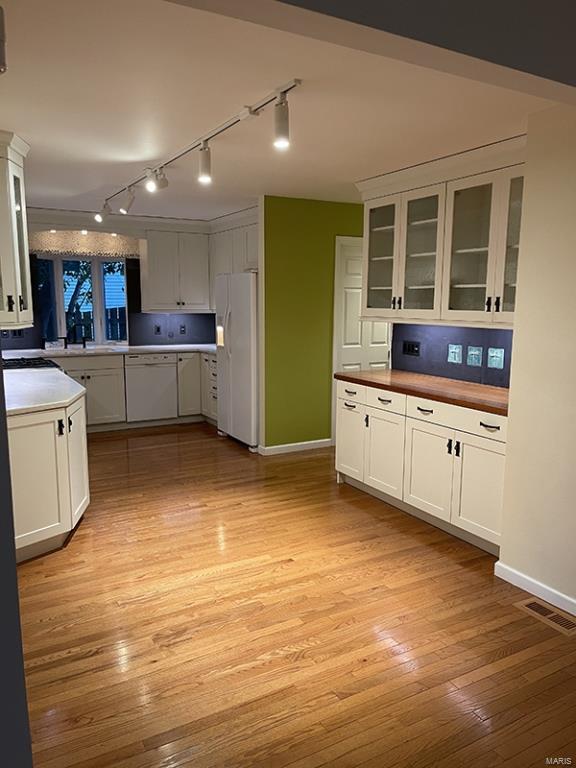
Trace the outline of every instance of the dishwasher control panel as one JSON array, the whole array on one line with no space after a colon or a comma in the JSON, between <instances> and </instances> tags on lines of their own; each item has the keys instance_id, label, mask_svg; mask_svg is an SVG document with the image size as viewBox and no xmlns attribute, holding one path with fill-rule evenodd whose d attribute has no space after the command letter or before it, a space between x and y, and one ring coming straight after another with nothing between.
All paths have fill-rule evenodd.
<instances>
[{"instance_id":1,"label":"dishwasher control panel","mask_svg":"<svg viewBox=\"0 0 576 768\"><path fill-rule=\"evenodd\" d=\"M177 364L177 353L152 353L150 354L131 354L125 355L125 366L141 365L173 364Z\"/></svg>"}]
</instances>

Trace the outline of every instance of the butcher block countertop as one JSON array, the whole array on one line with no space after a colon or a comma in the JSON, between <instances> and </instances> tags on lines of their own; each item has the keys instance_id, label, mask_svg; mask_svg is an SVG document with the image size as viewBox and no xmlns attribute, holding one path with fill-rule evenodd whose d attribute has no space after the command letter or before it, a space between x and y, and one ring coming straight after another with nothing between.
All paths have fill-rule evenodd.
<instances>
[{"instance_id":1,"label":"butcher block countertop","mask_svg":"<svg viewBox=\"0 0 576 768\"><path fill-rule=\"evenodd\" d=\"M496 414L507 416L509 390L504 388L397 370L383 370L381 371L358 371L334 374L336 379L362 385L396 392Z\"/></svg>"}]
</instances>

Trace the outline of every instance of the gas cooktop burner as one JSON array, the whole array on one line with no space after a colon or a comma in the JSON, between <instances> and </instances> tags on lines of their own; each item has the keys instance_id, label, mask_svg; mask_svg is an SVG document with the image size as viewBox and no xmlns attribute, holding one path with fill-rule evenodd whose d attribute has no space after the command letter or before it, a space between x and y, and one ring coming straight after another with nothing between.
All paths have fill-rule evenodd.
<instances>
[{"instance_id":1,"label":"gas cooktop burner","mask_svg":"<svg viewBox=\"0 0 576 768\"><path fill-rule=\"evenodd\" d=\"M58 364L52 360L40 357L31 358L19 357L21 358L2 359L2 368L6 370L15 369L51 368L61 368Z\"/></svg>"}]
</instances>

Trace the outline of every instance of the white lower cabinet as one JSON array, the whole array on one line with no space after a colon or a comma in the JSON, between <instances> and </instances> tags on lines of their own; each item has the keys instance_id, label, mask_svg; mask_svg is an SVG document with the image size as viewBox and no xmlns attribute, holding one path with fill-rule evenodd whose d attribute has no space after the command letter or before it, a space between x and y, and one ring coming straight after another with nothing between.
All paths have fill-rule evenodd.
<instances>
[{"instance_id":1,"label":"white lower cabinet","mask_svg":"<svg viewBox=\"0 0 576 768\"><path fill-rule=\"evenodd\" d=\"M488 542L499 543L502 519L505 454L506 418L443 403L434 403L396 393L386 393L384 398L382 390L339 382L339 394L351 390L357 399L338 398L336 425L336 471L462 529ZM485 437L460 430L463 424L472 430L489 429L495 438ZM421 419L403 414L420 413L422 409ZM376 408L366 404L382 403L383 407ZM431 423L433 417L442 423Z\"/></svg>"},{"instance_id":2,"label":"white lower cabinet","mask_svg":"<svg viewBox=\"0 0 576 768\"><path fill-rule=\"evenodd\" d=\"M504 477L506 445L493 440L463 433L455 432L455 439L459 455L454 458L455 463L451 510L451 522L465 530L493 543L499 543L502 521Z\"/></svg>"},{"instance_id":3,"label":"white lower cabinet","mask_svg":"<svg viewBox=\"0 0 576 768\"><path fill-rule=\"evenodd\" d=\"M448 521L450 517L453 473L453 457L454 431L447 428L407 417L406 423L405 473L404 478L404 501L436 517Z\"/></svg>"},{"instance_id":4,"label":"white lower cabinet","mask_svg":"<svg viewBox=\"0 0 576 768\"><path fill-rule=\"evenodd\" d=\"M366 434L366 410L364 406L358 403L345 400L338 400L336 419L336 426L338 438L336 445L336 467L337 471L352 478L362 481L364 477L364 457Z\"/></svg>"},{"instance_id":5,"label":"white lower cabinet","mask_svg":"<svg viewBox=\"0 0 576 768\"><path fill-rule=\"evenodd\" d=\"M86 417L88 426L126 422L126 402L125 377L123 355L101 355L88 359L84 356L72 357L56 360L65 370L68 375L86 388Z\"/></svg>"},{"instance_id":6,"label":"white lower cabinet","mask_svg":"<svg viewBox=\"0 0 576 768\"><path fill-rule=\"evenodd\" d=\"M368 485L398 499L402 499L403 491L404 461L405 427L405 416L373 408L366 408L366 414L368 418L368 427L365 431L364 466L364 482Z\"/></svg>"},{"instance_id":7,"label":"white lower cabinet","mask_svg":"<svg viewBox=\"0 0 576 768\"><path fill-rule=\"evenodd\" d=\"M12 416L7 418L15 533L17 550L67 533L75 527L89 503L89 491L86 437L85 407L83 398L66 409L57 409Z\"/></svg>"},{"instance_id":8,"label":"white lower cabinet","mask_svg":"<svg viewBox=\"0 0 576 768\"><path fill-rule=\"evenodd\" d=\"M185 353L178 356L178 416L187 416L200 414L202 409L201 396L201 384L200 353Z\"/></svg>"}]
</instances>

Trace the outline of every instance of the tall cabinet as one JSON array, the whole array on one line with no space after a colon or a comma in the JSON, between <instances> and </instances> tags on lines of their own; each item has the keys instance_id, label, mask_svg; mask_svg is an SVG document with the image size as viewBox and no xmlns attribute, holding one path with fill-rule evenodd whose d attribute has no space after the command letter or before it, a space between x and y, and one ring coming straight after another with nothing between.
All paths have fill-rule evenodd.
<instances>
[{"instance_id":1,"label":"tall cabinet","mask_svg":"<svg viewBox=\"0 0 576 768\"><path fill-rule=\"evenodd\" d=\"M33 315L26 214L26 205L23 164L30 147L25 142L13 133L0 131L0 321L0 327L28 327L33 325Z\"/></svg>"}]
</instances>

